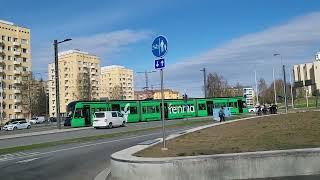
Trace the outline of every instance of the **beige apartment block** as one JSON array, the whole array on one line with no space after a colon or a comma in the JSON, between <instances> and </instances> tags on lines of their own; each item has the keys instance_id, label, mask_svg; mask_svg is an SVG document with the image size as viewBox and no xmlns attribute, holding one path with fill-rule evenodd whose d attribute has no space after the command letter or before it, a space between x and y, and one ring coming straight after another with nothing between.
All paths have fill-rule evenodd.
<instances>
[{"instance_id":1,"label":"beige apartment block","mask_svg":"<svg viewBox=\"0 0 320 180\"><path fill-rule=\"evenodd\" d=\"M178 91L175 91L171 89L164 89L163 91L164 95L164 99L181 99L182 97ZM156 99L161 99L161 91L159 90L154 90L153 98Z\"/></svg>"},{"instance_id":2,"label":"beige apartment block","mask_svg":"<svg viewBox=\"0 0 320 180\"><path fill-rule=\"evenodd\" d=\"M304 63L306 64L301 64L295 65L293 66L294 82L303 81L303 85L305 85L305 81L308 80L312 80L310 81L315 82L315 74L320 70L315 69L314 64L315 63ZM303 87L303 88L310 97L316 88L315 84L310 86L307 86Z\"/></svg>"},{"instance_id":3,"label":"beige apartment block","mask_svg":"<svg viewBox=\"0 0 320 180\"><path fill-rule=\"evenodd\" d=\"M90 54L79 50L71 50L59 53L59 80L60 102L60 113L66 113L67 111L66 107L70 102L78 100L97 100L99 97L99 83L100 65L100 61L99 57ZM48 64L48 78L49 100L49 115L52 117L56 117L56 102L55 71L55 63Z\"/></svg>"},{"instance_id":4,"label":"beige apartment block","mask_svg":"<svg viewBox=\"0 0 320 180\"><path fill-rule=\"evenodd\" d=\"M133 70L125 68L126 67L116 65L113 65L109 66L101 67L100 86L100 98L117 99L121 99L130 100L134 99L134 95L133 82L134 84L133 75Z\"/></svg>"},{"instance_id":5,"label":"beige apartment block","mask_svg":"<svg viewBox=\"0 0 320 180\"><path fill-rule=\"evenodd\" d=\"M1 75L0 92L0 124L11 119L16 118L25 118L29 117L28 111L26 111L22 103L22 95L21 86L23 81L27 80L28 76L31 70L31 57L30 34L30 29L13 24L15 23L0 20L0 64L1 62L0 71Z\"/></svg>"}]
</instances>

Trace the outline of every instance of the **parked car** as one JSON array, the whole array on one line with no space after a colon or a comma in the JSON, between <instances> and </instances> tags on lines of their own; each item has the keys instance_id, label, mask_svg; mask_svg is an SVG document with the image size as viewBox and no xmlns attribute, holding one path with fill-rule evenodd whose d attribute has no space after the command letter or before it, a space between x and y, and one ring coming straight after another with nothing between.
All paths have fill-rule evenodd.
<instances>
[{"instance_id":1,"label":"parked car","mask_svg":"<svg viewBox=\"0 0 320 180\"><path fill-rule=\"evenodd\" d=\"M57 122L57 121L56 117L50 117L49 120L49 122Z\"/></svg>"},{"instance_id":2,"label":"parked car","mask_svg":"<svg viewBox=\"0 0 320 180\"><path fill-rule=\"evenodd\" d=\"M39 116L41 117L35 117L31 118L32 119L28 121L32 124L39 124L45 122L45 117L43 116Z\"/></svg>"},{"instance_id":3,"label":"parked car","mask_svg":"<svg viewBox=\"0 0 320 180\"><path fill-rule=\"evenodd\" d=\"M16 121L12 121L8 123L8 124L3 127L3 130L12 131L10 130L25 129L29 129L31 128L31 124L24 119L23 119Z\"/></svg>"},{"instance_id":4,"label":"parked car","mask_svg":"<svg viewBox=\"0 0 320 180\"><path fill-rule=\"evenodd\" d=\"M117 111L103 111L101 112L95 112L94 116L93 125L94 128L111 128L117 126L125 126L126 122L126 120L123 115L123 114Z\"/></svg>"}]
</instances>

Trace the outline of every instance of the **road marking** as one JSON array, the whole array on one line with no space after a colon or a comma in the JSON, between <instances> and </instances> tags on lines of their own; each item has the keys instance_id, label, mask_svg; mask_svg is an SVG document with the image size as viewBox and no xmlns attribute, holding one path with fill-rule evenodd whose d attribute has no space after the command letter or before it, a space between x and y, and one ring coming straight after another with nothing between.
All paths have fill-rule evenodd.
<instances>
[{"instance_id":1,"label":"road marking","mask_svg":"<svg viewBox=\"0 0 320 180\"><path fill-rule=\"evenodd\" d=\"M112 143L121 141L126 140L134 139L144 137L160 134L162 133L158 132L156 133L147 134L143 135L135 136L119 139L109 141L105 141L96 143L87 144L73 147L61 149L45 152L32 152L28 153L18 152L18 153L1 155L0 158L0 162L6 161L15 160L26 158L29 158L37 156L45 155L63 151L65 151L77 149L85 147L89 147L98 145ZM167 131L170 132L178 132L186 129L178 129L180 130ZM10 156L7 158L2 158L1 160L1 156L5 156L6 155ZM16 155L18 154L18 156Z\"/></svg>"},{"instance_id":2,"label":"road marking","mask_svg":"<svg viewBox=\"0 0 320 180\"><path fill-rule=\"evenodd\" d=\"M38 158L36 158L28 159L15 162L18 164L19 163L25 163L33 161L39 159L40 157Z\"/></svg>"},{"instance_id":3,"label":"road marking","mask_svg":"<svg viewBox=\"0 0 320 180\"><path fill-rule=\"evenodd\" d=\"M0 155L0 162L4 161L13 160L19 157L23 157L21 158L31 155L37 155L41 152L32 152L28 153L22 152L17 152L19 153L8 154Z\"/></svg>"},{"instance_id":4,"label":"road marking","mask_svg":"<svg viewBox=\"0 0 320 180\"><path fill-rule=\"evenodd\" d=\"M106 180L106 179L110 173L112 171L108 168L105 169L98 174L94 179L95 180Z\"/></svg>"},{"instance_id":5,"label":"road marking","mask_svg":"<svg viewBox=\"0 0 320 180\"><path fill-rule=\"evenodd\" d=\"M17 159L28 158L37 156L50 154L58 152L72 150L81 148L86 147L94 146L104 144L116 142L133 139L149 136L160 134L158 131L158 133L154 133L137 136L129 137L121 139L111 140L113 141L107 141L95 143L87 144L73 147L61 149L45 152L40 152L28 153L28 154L23 156L23 158L20 154L20 156L16 156L14 155L19 153L11 154L7 154L1 156L3 156L8 155L13 158L6 158L8 159L3 158L2 160L0 157L0 162L3 161L15 160Z\"/></svg>"}]
</instances>

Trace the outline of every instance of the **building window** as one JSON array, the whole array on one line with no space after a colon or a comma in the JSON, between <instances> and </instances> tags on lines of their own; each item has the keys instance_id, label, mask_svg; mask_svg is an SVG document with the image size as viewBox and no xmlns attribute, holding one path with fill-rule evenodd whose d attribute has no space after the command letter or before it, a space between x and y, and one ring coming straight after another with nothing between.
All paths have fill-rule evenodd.
<instances>
[{"instance_id":1,"label":"building window","mask_svg":"<svg viewBox=\"0 0 320 180\"><path fill-rule=\"evenodd\" d=\"M11 56L8 56L8 60L10 61L11 60Z\"/></svg>"},{"instance_id":2,"label":"building window","mask_svg":"<svg viewBox=\"0 0 320 180\"><path fill-rule=\"evenodd\" d=\"M7 47L8 51L11 51L11 46L9 46Z\"/></svg>"},{"instance_id":3,"label":"building window","mask_svg":"<svg viewBox=\"0 0 320 180\"><path fill-rule=\"evenodd\" d=\"M5 36L3 34L2 36L2 40L4 41L5 40Z\"/></svg>"},{"instance_id":4,"label":"building window","mask_svg":"<svg viewBox=\"0 0 320 180\"><path fill-rule=\"evenodd\" d=\"M27 53L27 49L23 48L22 51L23 53Z\"/></svg>"},{"instance_id":5,"label":"building window","mask_svg":"<svg viewBox=\"0 0 320 180\"><path fill-rule=\"evenodd\" d=\"M26 62L27 60L27 58L23 58L23 62Z\"/></svg>"},{"instance_id":6,"label":"building window","mask_svg":"<svg viewBox=\"0 0 320 180\"><path fill-rule=\"evenodd\" d=\"M26 39L22 39L21 42L23 44L28 44L28 41Z\"/></svg>"},{"instance_id":7,"label":"building window","mask_svg":"<svg viewBox=\"0 0 320 180\"><path fill-rule=\"evenodd\" d=\"M7 41L11 41L11 37L7 37Z\"/></svg>"}]
</instances>

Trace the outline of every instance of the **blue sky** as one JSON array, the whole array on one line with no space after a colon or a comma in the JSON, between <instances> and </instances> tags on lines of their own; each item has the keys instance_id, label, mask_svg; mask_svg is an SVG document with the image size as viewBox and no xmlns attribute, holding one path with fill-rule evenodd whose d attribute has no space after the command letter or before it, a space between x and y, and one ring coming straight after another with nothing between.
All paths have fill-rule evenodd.
<instances>
[{"instance_id":1,"label":"blue sky","mask_svg":"<svg viewBox=\"0 0 320 180\"><path fill-rule=\"evenodd\" d=\"M74 0L65 1L58 0L54 1L2 1L0 9L0 18L30 28L32 33L32 69L36 72L40 72L45 76L47 65L53 58L52 40L56 39L73 38L72 42L61 45L60 50L64 50L76 48L100 56L102 66L106 65L117 64L132 68L135 72L153 69L154 58L151 52L151 42L158 33L167 36L169 43L169 51L166 57L168 67L165 72L165 86L198 97L202 95L201 85L202 79L201 68L206 67L209 72L219 72L232 84L239 82L246 85L254 85L254 70L257 70L258 77L263 77L269 81L272 77L272 68L276 67L277 76L280 77L280 63L278 57L273 57L272 53L281 53L288 68L293 64L311 61L315 52L320 49L320 22L320 1L314 0L305 1L301 0L276 0L260 1L256 0L192 1L188 0L182 1L165 0L159 1L142 0L130 1L116 0L103 1L93 0L88 1ZM143 74L136 74L135 84L137 89L141 89L144 85ZM151 74L150 79L155 88L159 87L159 74Z\"/></svg>"}]
</instances>

